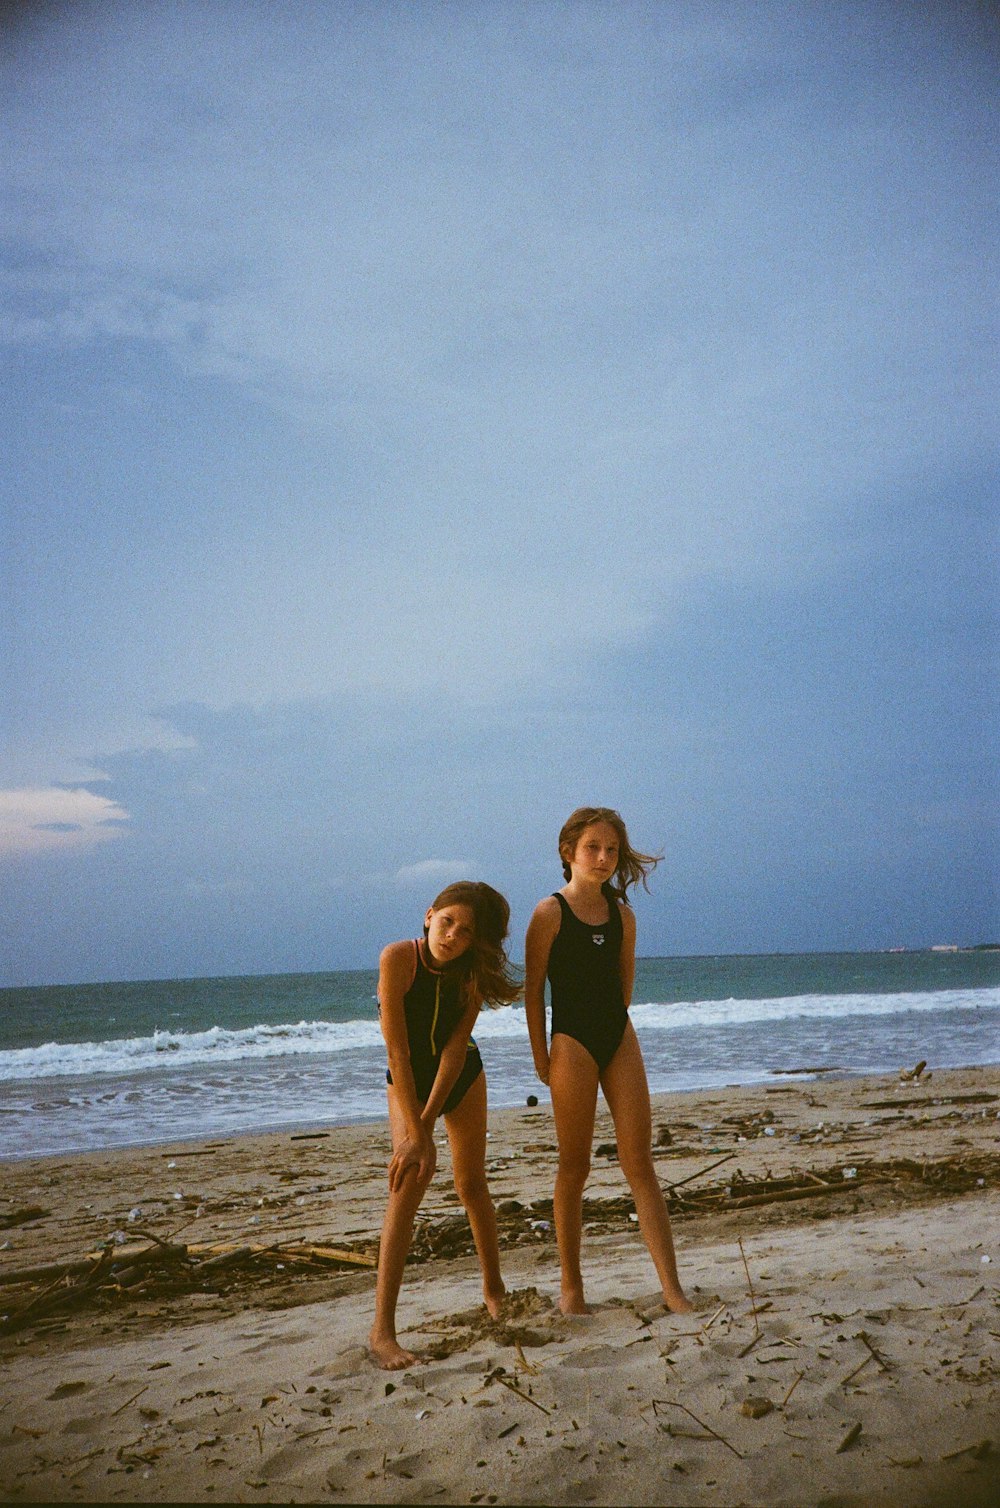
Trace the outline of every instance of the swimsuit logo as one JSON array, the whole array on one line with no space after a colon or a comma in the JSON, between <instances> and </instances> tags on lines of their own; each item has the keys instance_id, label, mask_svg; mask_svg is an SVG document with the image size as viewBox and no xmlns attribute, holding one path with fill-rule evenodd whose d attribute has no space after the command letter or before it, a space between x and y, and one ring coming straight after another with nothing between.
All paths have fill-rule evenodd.
<instances>
[{"instance_id":1,"label":"swimsuit logo","mask_svg":"<svg viewBox=\"0 0 1000 1508\"><path fill-rule=\"evenodd\" d=\"M592 939L595 945L599 946L603 945L605 938L605 934L595 934Z\"/></svg>"}]
</instances>

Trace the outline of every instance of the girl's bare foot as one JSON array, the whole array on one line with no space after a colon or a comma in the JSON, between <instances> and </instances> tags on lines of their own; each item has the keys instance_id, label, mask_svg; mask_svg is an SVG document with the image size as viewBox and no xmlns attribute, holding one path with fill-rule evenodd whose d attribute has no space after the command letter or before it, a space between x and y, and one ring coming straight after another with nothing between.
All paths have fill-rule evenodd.
<instances>
[{"instance_id":1,"label":"girl's bare foot","mask_svg":"<svg viewBox=\"0 0 1000 1508\"><path fill-rule=\"evenodd\" d=\"M369 1352L376 1364L386 1370L401 1370L417 1363L417 1358L413 1353L406 1350L399 1345L394 1335L386 1336L379 1335L373 1330L369 1337Z\"/></svg>"},{"instance_id":2,"label":"girl's bare foot","mask_svg":"<svg viewBox=\"0 0 1000 1508\"><path fill-rule=\"evenodd\" d=\"M672 1313L685 1314L694 1312L694 1306L687 1298L683 1291L679 1288L664 1291L664 1304Z\"/></svg>"},{"instance_id":3,"label":"girl's bare foot","mask_svg":"<svg viewBox=\"0 0 1000 1508\"><path fill-rule=\"evenodd\" d=\"M504 1301L506 1297L506 1289L501 1285L499 1289L487 1292L484 1288L484 1302L488 1312L493 1320L501 1319Z\"/></svg>"},{"instance_id":4,"label":"girl's bare foot","mask_svg":"<svg viewBox=\"0 0 1000 1508\"><path fill-rule=\"evenodd\" d=\"M585 1301L582 1287L563 1290L560 1295L559 1308L564 1315L588 1315L592 1312L591 1307Z\"/></svg>"}]
</instances>

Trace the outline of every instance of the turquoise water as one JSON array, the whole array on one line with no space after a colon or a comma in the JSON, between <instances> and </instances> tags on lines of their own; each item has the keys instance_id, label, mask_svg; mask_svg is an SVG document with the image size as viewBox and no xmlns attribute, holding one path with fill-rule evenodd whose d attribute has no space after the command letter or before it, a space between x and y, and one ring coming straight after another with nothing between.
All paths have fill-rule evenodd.
<instances>
[{"instance_id":1,"label":"turquoise water","mask_svg":"<svg viewBox=\"0 0 1000 1508\"><path fill-rule=\"evenodd\" d=\"M228 1133L271 1127L378 1119L384 1114L384 1052L376 1016L374 970L0 990L0 1133L3 1156L19 1156ZM885 1071L924 1057L933 1066L1000 1063L1000 952L984 951L639 959L632 1012L653 1091L764 1081L777 1072L819 1066L850 1072ZM518 1006L482 1013L477 1030L494 1104L522 1104L528 1092L544 1094L532 1071L523 1012Z\"/></svg>"}]
</instances>

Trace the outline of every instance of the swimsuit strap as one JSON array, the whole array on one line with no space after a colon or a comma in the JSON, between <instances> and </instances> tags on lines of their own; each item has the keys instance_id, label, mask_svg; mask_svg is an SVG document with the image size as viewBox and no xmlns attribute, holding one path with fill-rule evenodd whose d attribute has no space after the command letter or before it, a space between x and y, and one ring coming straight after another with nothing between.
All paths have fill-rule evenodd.
<instances>
[{"instance_id":1,"label":"swimsuit strap","mask_svg":"<svg viewBox=\"0 0 1000 1508\"><path fill-rule=\"evenodd\" d=\"M553 892L553 896L557 899L564 916L568 915L572 920L589 932L605 928L612 922L612 914L617 911L617 904L608 897L609 917L603 923L588 923L583 921L573 910L564 896L559 892Z\"/></svg>"}]
</instances>

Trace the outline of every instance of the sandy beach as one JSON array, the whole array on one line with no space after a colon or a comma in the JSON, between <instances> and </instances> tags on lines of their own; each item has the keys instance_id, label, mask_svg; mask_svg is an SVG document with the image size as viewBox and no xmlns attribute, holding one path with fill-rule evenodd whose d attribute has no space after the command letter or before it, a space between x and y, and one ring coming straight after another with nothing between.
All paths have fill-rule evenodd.
<instances>
[{"instance_id":1,"label":"sandy beach","mask_svg":"<svg viewBox=\"0 0 1000 1508\"><path fill-rule=\"evenodd\" d=\"M399 1307L400 1337L423 1361L402 1374L378 1371L366 1354L388 1145L385 1125L294 1132L4 1163L0 1221L0 1495L6 1501L386 1502L716 1505L989 1505L1000 1499L1000 1075L992 1068L873 1078L778 1078L766 1086L659 1096L653 1106L657 1165L670 1205L682 1279L697 1308L693 1317L664 1313L619 1167L603 1102L585 1208L585 1268L594 1314L568 1320L557 1311L558 1263L550 1217L556 1146L549 1104L491 1114L489 1173L499 1215L509 1305L501 1323L485 1315L467 1226L451 1187L446 1146L420 1221Z\"/></svg>"}]
</instances>

